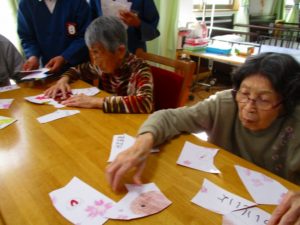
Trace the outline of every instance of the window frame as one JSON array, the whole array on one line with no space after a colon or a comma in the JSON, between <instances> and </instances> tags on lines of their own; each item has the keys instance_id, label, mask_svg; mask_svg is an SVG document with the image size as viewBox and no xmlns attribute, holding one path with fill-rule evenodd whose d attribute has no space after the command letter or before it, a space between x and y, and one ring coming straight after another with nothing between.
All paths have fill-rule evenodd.
<instances>
[{"instance_id":1,"label":"window frame","mask_svg":"<svg viewBox=\"0 0 300 225\"><path fill-rule=\"evenodd\" d=\"M234 11L238 10L239 2L238 0L232 0L232 4L216 4L215 6L215 10L218 11ZM193 11L198 12L203 10L203 2L201 5L201 3L199 4L193 4ZM207 11L211 11L212 9L212 4L206 4L206 9Z\"/></svg>"}]
</instances>

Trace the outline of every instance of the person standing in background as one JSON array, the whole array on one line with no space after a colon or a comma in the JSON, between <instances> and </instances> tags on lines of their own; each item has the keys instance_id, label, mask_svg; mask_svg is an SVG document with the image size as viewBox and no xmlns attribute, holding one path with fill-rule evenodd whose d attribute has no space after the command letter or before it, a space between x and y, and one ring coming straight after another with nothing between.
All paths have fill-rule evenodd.
<instances>
[{"instance_id":1,"label":"person standing in background","mask_svg":"<svg viewBox=\"0 0 300 225\"><path fill-rule=\"evenodd\" d=\"M18 12L18 32L27 60L22 68L25 70L39 69L40 65L40 59L43 67L49 68L51 73L61 73L71 66L74 66L88 60L88 50L84 41L84 34L87 27L91 21L91 14L89 6L86 0L20 0Z\"/></svg>"},{"instance_id":2,"label":"person standing in background","mask_svg":"<svg viewBox=\"0 0 300 225\"><path fill-rule=\"evenodd\" d=\"M21 69L24 61L21 55L16 48L8 39L1 35L0 36L0 87L9 85L10 83L9 78L14 79L18 78L18 73Z\"/></svg>"},{"instance_id":3,"label":"person standing in background","mask_svg":"<svg viewBox=\"0 0 300 225\"><path fill-rule=\"evenodd\" d=\"M159 20L159 15L157 9L153 0L128 0L128 2L132 2L131 11L121 11L119 15L121 19L128 27L127 31L128 41L128 49L131 53L135 53L137 48L141 48L146 52L146 42L154 39L158 37L160 33L157 28ZM112 0L90 0L90 4L93 18L95 18L99 16L106 15L106 10L109 10L109 4ZM103 7L107 5L108 7Z\"/></svg>"}]
</instances>

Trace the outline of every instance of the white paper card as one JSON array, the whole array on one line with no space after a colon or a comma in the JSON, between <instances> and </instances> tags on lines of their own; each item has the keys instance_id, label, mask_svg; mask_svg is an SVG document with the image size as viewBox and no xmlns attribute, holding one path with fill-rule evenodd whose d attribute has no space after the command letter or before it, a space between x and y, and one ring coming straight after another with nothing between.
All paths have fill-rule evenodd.
<instances>
[{"instance_id":1,"label":"white paper card","mask_svg":"<svg viewBox=\"0 0 300 225\"><path fill-rule=\"evenodd\" d=\"M140 185L132 185L126 184L128 191L127 195L116 204L110 209L106 212L104 216L110 218L110 219L127 220L144 217L160 212L171 204L171 201L164 196L159 189L153 182L148 184Z\"/></svg>"},{"instance_id":2,"label":"white paper card","mask_svg":"<svg viewBox=\"0 0 300 225\"><path fill-rule=\"evenodd\" d=\"M17 85L10 85L8 86L0 87L0 92L4 92L18 89L21 88Z\"/></svg>"},{"instance_id":3,"label":"white paper card","mask_svg":"<svg viewBox=\"0 0 300 225\"><path fill-rule=\"evenodd\" d=\"M208 148L196 145L189 142L185 142L184 146L180 155L177 161L177 164L192 168L203 171L211 173L220 173L220 170L217 169L214 164L214 158L218 151L218 149Z\"/></svg>"},{"instance_id":4,"label":"white paper card","mask_svg":"<svg viewBox=\"0 0 300 225\"><path fill-rule=\"evenodd\" d=\"M107 218L103 217L106 211L112 207L116 203L109 198L88 185L76 177L75 177L64 187L56 190L49 193L51 199L54 206L61 215L74 224L89 225L97 225L104 224L107 220Z\"/></svg>"},{"instance_id":5,"label":"white paper card","mask_svg":"<svg viewBox=\"0 0 300 225\"><path fill-rule=\"evenodd\" d=\"M0 99L0 109L9 109L9 108L12 103L14 99Z\"/></svg>"},{"instance_id":6,"label":"white paper card","mask_svg":"<svg viewBox=\"0 0 300 225\"><path fill-rule=\"evenodd\" d=\"M286 188L277 181L259 172L254 171L237 165L235 165L235 167L240 178L248 191L256 203L261 204L265 204L278 205L281 201L284 196L288 191L288 189Z\"/></svg>"},{"instance_id":7,"label":"white paper card","mask_svg":"<svg viewBox=\"0 0 300 225\"><path fill-rule=\"evenodd\" d=\"M33 103L39 104L43 104L48 102L52 100L51 98L48 98L43 95L45 94L38 94L40 95L32 96L25 97L25 101L26 100Z\"/></svg>"},{"instance_id":8,"label":"white paper card","mask_svg":"<svg viewBox=\"0 0 300 225\"><path fill-rule=\"evenodd\" d=\"M118 154L124 151L133 145L136 139L133 137L127 134L121 134L119 135L114 135L113 137L111 149L110 155L108 161L109 162L111 162L116 158ZM152 149L151 151L152 153L159 152L159 149Z\"/></svg>"},{"instance_id":9,"label":"white paper card","mask_svg":"<svg viewBox=\"0 0 300 225\"><path fill-rule=\"evenodd\" d=\"M55 100L54 99L45 97L44 94L39 94L41 95L31 96L25 97L26 100L33 103L38 104L46 104L54 106L56 108L61 108L66 107Z\"/></svg>"},{"instance_id":10,"label":"white paper card","mask_svg":"<svg viewBox=\"0 0 300 225\"><path fill-rule=\"evenodd\" d=\"M0 129L2 129L8 126L14 122L17 121L16 119L8 117L0 116Z\"/></svg>"},{"instance_id":11,"label":"white paper card","mask_svg":"<svg viewBox=\"0 0 300 225\"><path fill-rule=\"evenodd\" d=\"M84 94L88 96L93 96L99 93L101 91L96 87L91 87L89 88L72 89L71 91L73 95L75 95Z\"/></svg>"},{"instance_id":12,"label":"white paper card","mask_svg":"<svg viewBox=\"0 0 300 225\"><path fill-rule=\"evenodd\" d=\"M46 73L50 70L47 68L42 68L42 69L26 71L20 71L20 73L27 74L29 74L21 78L21 80L26 80L37 79L41 79L49 76L53 74L48 74Z\"/></svg>"},{"instance_id":13,"label":"white paper card","mask_svg":"<svg viewBox=\"0 0 300 225\"><path fill-rule=\"evenodd\" d=\"M256 205L256 204L241 197L225 190L206 179L205 178L201 189L191 201L196 204L202 207L217 213L222 214L227 214L235 210L241 209Z\"/></svg>"},{"instance_id":14,"label":"white paper card","mask_svg":"<svg viewBox=\"0 0 300 225\"><path fill-rule=\"evenodd\" d=\"M103 13L104 16L112 16L119 17L119 11L121 10L125 10L130 11L131 6L132 4L132 2L128 2L127 0L117 0L113 1L101 1L101 6Z\"/></svg>"},{"instance_id":15,"label":"white paper card","mask_svg":"<svg viewBox=\"0 0 300 225\"><path fill-rule=\"evenodd\" d=\"M80 111L78 110L58 110L52 113L48 114L47 114L43 116L37 118L37 120L41 123L45 123L58 119L74 115L78 113L80 113Z\"/></svg>"},{"instance_id":16,"label":"white paper card","mask_svg":"<svg viewBox=\"0 0 300 225\"><path fill-rule=\"evenodd\" d=\"M268 222L271 216L270 214L261 209L256 207L251 207L253 208L247 208L240 210L232 212L223 216L223 220L222 225L266 225Z\"/></svg>"}]
</instances>

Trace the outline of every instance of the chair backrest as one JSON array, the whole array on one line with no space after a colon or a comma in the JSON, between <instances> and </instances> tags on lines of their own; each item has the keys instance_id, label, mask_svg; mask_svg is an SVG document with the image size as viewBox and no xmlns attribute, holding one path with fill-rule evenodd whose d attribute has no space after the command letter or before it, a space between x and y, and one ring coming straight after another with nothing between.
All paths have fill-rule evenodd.
<instances>
[{"instance_id":1,"label":"chair backrest","mask_svg":"<svg viewBox=\"0 0 300 225\"><path fill-rule=\"evenodd\" d=\"M190 88L192 81L195 68L195 62L191 61L187 61L172 59L150 53L146 53L141 48L136 51L137 56L147 61L150 65L152 70L154 87L154 109L157 110L169 108L176 108L184 105L188 99ZM164 67L158 67L161 65L166 66L173 70L169 70Z\"/></svg>"}]
</instances>

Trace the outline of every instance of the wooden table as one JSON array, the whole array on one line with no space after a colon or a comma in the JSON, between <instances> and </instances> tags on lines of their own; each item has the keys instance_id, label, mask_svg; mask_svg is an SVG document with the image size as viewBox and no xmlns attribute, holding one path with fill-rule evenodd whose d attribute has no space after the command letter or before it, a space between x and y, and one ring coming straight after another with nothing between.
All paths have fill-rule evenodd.
<instances>
[{"instance_id":1,"label":"wooden table","mask_svg":"<svg viewBox=\"0 0 300 225\"><path fill-rule=\"evenodd\" d=\"M180 50L179 54L183 55L184 54L189 57L192 56L197 58L197 64L195 74L196 76L192 85L191 89L192 91L197 87L200 85L208 88L212 85L214 85L215 84L206 83L202 82L204 76L205 77L211 77L212 75L214 62L218 62L226 64L233 66L238 66L244 63L246 59L247 58L235 55L226 55L216 54L212 53L200 52L185 50ZM201 59L205 59L208 60L208 69L205 73L201 73Z\"/></svg>"},{"instance_id":2,"label":"wooden table","mask_svg":"<svg viewBox=\"0 0 300 225\"><path fill-rule=\"evenodd\" d=\"M48 193L64 186L75 176L79 178L99 191L116 201L120 200L126 192L116 193L112 192L105 178L104 170L107 165L113 135L125 133L135 135L138 128L148 115L105 114L101 110L93 109L80 109L80 114L43 124L38 123L36 117L55 111L54 107L46 105L36 105L25 101L22 97L40 94L47 87L43 86L33 86L3 93L0 93L0 98L12 98L16 99L9 110L0 110L0 115L17 118L18 121L0 131L0 224L11 225L64 225L71 224L57 212L51 203ZM195 224L221 224L222 216L204 209L190 202L200 188L205 177L220 186L234 193L251 200L250 196L241 182L233 166L237 164L259 171L264 171L266 175L275 178L287 187L294 190L299 190L299 187L223 150L219 151L216 157L215 164L222 172L219 176L175 165L185 141L190 141L196 144L213 147L210 143L202 141L191 135L182 135L159 148L162 152L150 155L144 175L144 182L154 182L173 203L170 207L160 213L141 219L129 221L117 221L109 220L106 224L162 224L166 225ZM76 82L72 87L87 87L84 82ZM260 206L270 212L275 208L272 206ZM106 95L102 91L99 96Z\"/></svg>"},{"instance_id":3,"label":"wooden table","mask_svg":"<svg viewBox=\"0 0 300 225\"><path fill-rule=\"evenodd\" d=\"M200 59L202 58L206 59L223 63L236 66L243 64L247 58L235 55L225 55L210 53L202 52L198 52L192 51L184 50L183 49L182 54L185 54L189 56L194 56L199 58ZM199 61L201 60L197 60Z\"/></svg>"}]
</instances>

